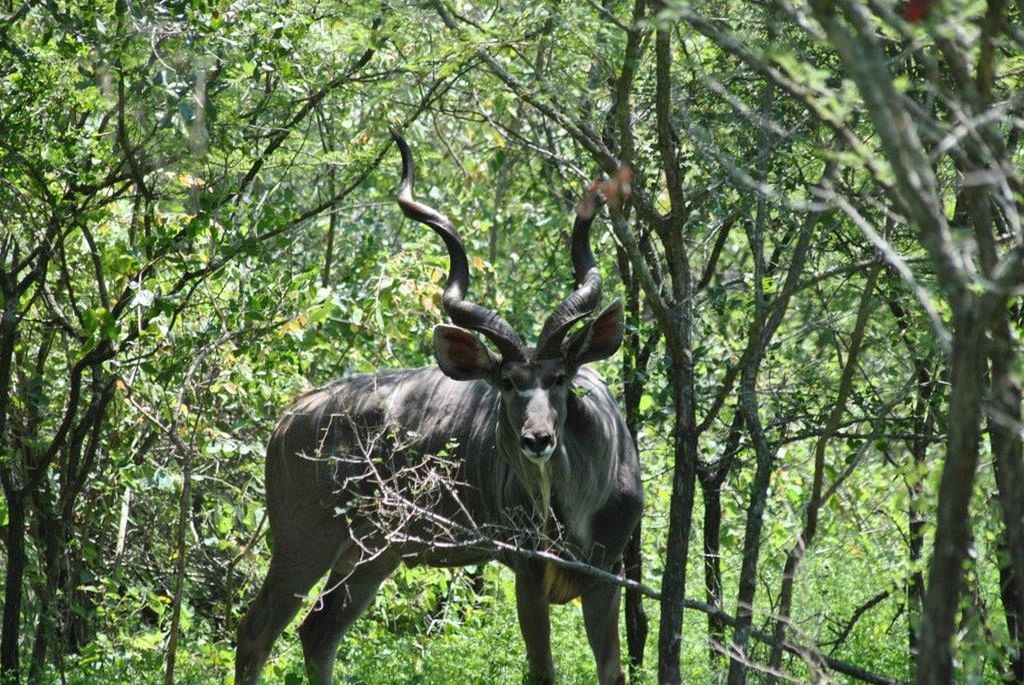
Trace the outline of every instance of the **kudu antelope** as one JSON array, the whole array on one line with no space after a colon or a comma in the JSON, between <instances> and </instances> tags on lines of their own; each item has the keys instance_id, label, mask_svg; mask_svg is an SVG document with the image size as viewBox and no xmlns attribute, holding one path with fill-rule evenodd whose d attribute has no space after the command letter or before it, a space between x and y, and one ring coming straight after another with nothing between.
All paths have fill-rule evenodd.
<instances>
[{"instance_id":1,"label":"kudu antelope","mask_svg":"<svg viewBox=\"0 0 1024 685\"><path fill-rule=\"evenodd\" d=\"M613 355L623 336L623 313L618 300L569 335L573 325L591 315L600 300L601 280L589 243L589 229L603 197L592 187L578 207L570 251L578 287L545 320L537 345L530 348L498 313L466 299L469 277L466 252L457 230L445 215L413 199L414 162L405 141L394 132L404 167L397 201L407 216L430 227L444 240L451 263L441 302L456 326L440 324L433 330L436 366L347 377L299 397L280 421L270 441L266 461L266 491L273 550L267 577L237 631L236 684L256 683L273 642L296 613L311 587L330 570L323 593L298 628L310 681L330 683L337 647L344 632L370 603L382 582L400 563L462 566L496 559L514 570L518 617L527 652L531 681L552 682L555 673L549 640L549 605L581 597L585 626L601 683L623 682L618 637L619 587L549 561L553 553L608 570L618 569L622 550L641 513L642 495L638 458L618 408L601 377L584 364ZM472 332L483 334L497 350L496 354Z\"/></svg>"}]
</instances>

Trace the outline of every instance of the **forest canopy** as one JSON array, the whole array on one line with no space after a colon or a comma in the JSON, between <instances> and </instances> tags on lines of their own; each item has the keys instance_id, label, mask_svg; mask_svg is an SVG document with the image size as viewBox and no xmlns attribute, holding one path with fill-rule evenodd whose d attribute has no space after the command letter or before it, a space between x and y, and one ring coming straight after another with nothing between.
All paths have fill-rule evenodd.
<instances>
[{"instance_id":1,"label":"forest canopy","mask_svg":"<svg viewBox=\"0 0 1024 685\"><path fill-rule=\"evenodd\" d=\"M417 155L419 196L450 215L467 245L473 299L497 311L533 345L547 316L575 285L568 251L576 208L593 180L629 179L629 192L599 211L590 239L604 280L605 301L623 300L626 337L618 354L596 365L616 397L640 457L646 508L623 561L623 665L633 682L1024 682L1024 462L1020 394L1024 377L1024 177L1024 4L925 0L467 2L463 0L104 0L0 0L0 571L3 577L0 682L232 682L236 627L265 573L273 542L265 530L264 447L283 409L302 392L348 374L435 365L432 329L448 321L441 297L449 262L438 236L404 217L396 201L401 162L388 128L401 132ZM401 566L341 643L337 673L348 682L520 682L526 670L511 573L494 564L456 569ZM551 615L559 682L595 682L579 607L571 603ZM306 670L293 628L275 645L265 682L301 682Z\"/></svg>"}]
</instances>

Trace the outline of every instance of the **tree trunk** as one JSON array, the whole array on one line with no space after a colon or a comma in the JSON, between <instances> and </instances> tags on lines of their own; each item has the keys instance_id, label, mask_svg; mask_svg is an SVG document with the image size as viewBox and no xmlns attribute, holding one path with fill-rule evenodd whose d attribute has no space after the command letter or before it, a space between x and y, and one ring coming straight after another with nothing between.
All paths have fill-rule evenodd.
<instances>
[{"instance_id":1,"label":"tree trunk","mask_svg":"<svg viewBox=\"0 0 1024 685\"><path fill-rule=\"evenodd\" d=\"M721 483L718 479L707 481L701 479L701 485L703 500L703 555L705 576L706 598L707 603L722 609L722 584L720 540L722 519L721 502ZM714 664L719 661L724 652L725 636L725 623L720 615L709 613L707 617L710 661Z\"/></svg>"},{"instance_id":2,"label":"tree trunk","mask_svg":"<svg viewBox=\"0 0 1024 685\"><path fill-rule=\"evenodd\" d=\"M1008 634L1017 648L1008 667L1012 680L1007 681L1019 685L1024 684L1024 654L1022 650L1024 639L1024 625L1022 625L1022 616L1017 609L1023 599L1017 593L1017 583L1012 566L1009 560L1009 553L1006 548L1004 535L997 543L997 557L1000 561L998 565L1000 596L1003 605Z\"/></svg>"},{"instance_id":3,"label":"tree trunk","mask_svg":"<svg viewBox=\"0 0 1024 685\"><path fill-rule=\"evenodd\" d=\"M0 633L0 681L20 683L19 660L19 652L21 608L23 584L27 560L25 548L26 526L26 506L24 494L14 488L10 471L5 467L1 467L0 473L3 477L3 485L8 515L8 556L5 579L3 621Z\"/></svg>"},{"instance_id":4,"label":"tree trunk","mask_svg":"<svg viewBox=\"0 0 1024 685\"><path fill-rule=\"evenodd\" d=\"M731 685L743 685L746 681L746 648L749 640L753 617L753 607L756 591L757 571L761 546L760 536L763 526L764 512L767 506L769 485L774 468L776 453L769 445L764 435L754 397L746 389L741 391L741 402L748 406L744 406L745 422L753 441L757 461L754 478L750 488L749 504L745 527L744 543L737 597L736 621L733 633L733 658L730 664L727 682Z\"/></svg>"},{"instance_id":5,"label":"tree trunk","mask_svg":"<svg viewBox=\"0 0 1024 685\"><path fill-rule=\"evenodd\" d=\"M1024 498L1024 456L1020 437L1022 392L1012 375L1013 348L1006 310L1002 309L997 314L998 319L992 329L991 362L991 411L988 420L989 441L994 458L994 469L1003 521L1000 550L1006 557L1006 563L1000 564L1000 576L1005 615L1010 633L1020 640L1020 622L1024 614ZM1018 651L1015 672L1019 680L1024 677L1021 671L1024 660Z\"/></svg>"},{"instance_id":6,"label":"tree trunk","mask_svg":"<svg viewBox=\"0 0 1024 685\"><path fill-rule=\"evenodd\" d=\"M984 328L978 320L976 302L965 297L954 309L947 449L939 490L934 551L930 567L921 623L917 664L917 682L923 685L937 685L953 682L953 637L956 627L956 616L961 592L963 564L970 539L971 527L969 506L978 459L980 437L982 381L985 368L984 355L978 353L982 348Z\"/></svg>"},{"instance_id":7,"label":"tree trunk","mask_svg":"<svg viewBox=\"0 0 1024 685\"><path fill-rule=\"evenodd\" d=\"M26 507L25 496L6 458L0 464L0 479L8 513L7 538L7 550L8 556L5 575L3 619L0 629L0 680L19 682L19 649L21 607L24 573L27 563L25 548L26 525ZM9 401L11 394L11 378L17 330L17 317L21 291L15 288L17 276L6 271L6 264L0 262L0 291L5 301L3 310L0 314L0 446L7 447L7 424Z\"/></svg>"},{"instance_id":8,"label":"tree trunk","mask_svg":"<svg viewBox=\"0 0 1024 685\"><path fill-rule=\"evenodd\" d=\"M674 429L674 459L665 566L662 582L661 617L659 632L658 682L664 685L681 682L680 660L683 618L682 601L685 596L686 570L688 558L688 543L691 531L697 464L697 442L693 393L692 359L687 348L685 355L678 350L673 352L672 375L674 394L675 424ZM688 327L685 335L680 336L684 341L689 342Z\"/></svg>"},{"instance_id":9,"label":"tree trunk","mask_svg":"<svg viewBox=\"0 0 1024 685\"><path fill-rule=\"evenodd\" d=\"M935 386L932 372L919 352L906 336L911 327L906 311L898 299L890 292L887 297L887 303L896 321L908 352L912 355L917 377L912 436L907 445L913 464L909 477L903 476L908 498L907 512L908 528L908 546L910 571L906 587L906 597L908 652L914 660L918 650L918 630L925 593L924 577L920 569L924 546L924 530L926 521L924 495L925 467L927 452L934 439L935 415L931 404Z\"/></svg>"},{"instance_id":10,"label":"tree trunk","mask_svg":"<svg viewBox=\"0 0 1024 685\"><path fill-rule=\"evenodd\" d=\"M917 656L919 639L918 634L919 623L922 612L925 593L924 576L919 567L923 556L926 516L924 510L924 476L922 471L926 450L926 446L920 451L913 454L915 466L915 479L908 487L908 508L909 532L908 541L911 572L907 587L908 634L909 652L913 659Z\"/></svg>"},{"instance_id":11,"label":"tree trunk","mask_svg":"<svg viewBox=\"0 0 1024 685\"><path fill-rule=\"evenodd\" d=\"M706 596L707 603L724 611L721 565L721 533L722 519L721 488L732 469L739 446L741 431L743 426L742 412L736 411L722 455L714 462L703 460L699 462L697 475L703 497L703 554ZM725 641L726 620L720 614L707 613L708 631L709 665L714 669L719 668L721 659L726 652Z\"/></svg>"},{"instance_id":12,"label":"tree trunk","mask_svg":"<svg viewBox=\"0 0 1024 685\"><path fill-rule=\"evenodd\" d=\"M60 575L60 553L62 546L59 541L54 523L41 507L37 507L36 521L39 528L44 559L44 581L41 588L37 588L39 606L28 674L28 683L42 683L44 679L47 651L56 633L57 591Z\"/></svg>"},{"instance_id":13,"label":"tree trunk","mask_svg":"<svg viewBox=\"0 0 1024 685\"><path fill-rule=\"evenodd\" d=\"M1005 309L996 313L999 318L992 330L991 375L991 387L992 411L988 421L989 439L994 458L994 469L1003 521L1003 527L998 544L1000 591L1008 633L1018 647L1009 667L1014 683L1024 683L1024 625L1024 517L1024 458L1019 430L1021 423L1021 389L1014 381L1010 367L1013 357L1011 337Z\"/></svg>"},{"instance_id":14,"label":"tree trunk","mask_svg":"<svg viewBox=\"0 0 1024 685\"><path fill-rule=\"evenodd\" d=\"M625 336L622 354L623 392L623 410L627 428L634 446L639 454L640 448L638 438L641 421L640 403L643 395L647 369L650 356L657 343L657 336L650 338L645 344L641 338L640 331L643 324L640 286L633 274L628 255L619 245L616 251L620 274L625 288L625 311L627 319L627 332ZM625 590L625 618L630 679L635 682L639 680L639 671L643 664L648 628L648 620L644 609L642 593L633 588ZM642 582L642 520L638 522L624 552L624 571L626 578L638 583Z\"/></svg>"},{"instance_id":15,"label":"tree trunk","mask_svg":"<svg viewBox=\"0 0 1024 685\"><path fill-rule=\"evenodd\" d=\"M648 631L648 620L642 604L643 596L639 591L630 587L625 593L625 617L630 677L631 682L639 682L639 670L643 664L645 648ZM639 521L624 553L625 578L638 583L642 581L641 530L642 525Z\"/></svg>"}]
</instances>

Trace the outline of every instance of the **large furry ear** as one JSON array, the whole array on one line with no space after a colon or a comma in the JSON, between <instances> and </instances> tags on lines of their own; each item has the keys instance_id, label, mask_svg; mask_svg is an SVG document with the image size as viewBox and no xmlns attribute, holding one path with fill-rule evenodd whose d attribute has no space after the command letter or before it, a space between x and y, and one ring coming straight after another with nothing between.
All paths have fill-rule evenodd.
<instances>
[{"instance_id":1,"label":"large furry ear","mask_svg":"<svg viewBox=\"0 0 1024 685\"><path fill-rule=\"evenodd\" d=\"M459 327L443 324L434 327L434 349L435 357L443 373L454 380L468 380L491 377L493 371L500 362L500 357L494 354L474 335L469 331Z\"/></svg>"},{"instance_id":2,"label":"large furry ear","mask_svg":"<svg viewBox=\"0 0 1024 685\"><path fill-rule=\"evenodd\" d=\"M596 317L589 321L570 338L563 346L563 355L569 364L576 366L607 358L616 352L622 343L624 332L624 316L621 300L615 300Z\"/></svg>"}]
</instances>

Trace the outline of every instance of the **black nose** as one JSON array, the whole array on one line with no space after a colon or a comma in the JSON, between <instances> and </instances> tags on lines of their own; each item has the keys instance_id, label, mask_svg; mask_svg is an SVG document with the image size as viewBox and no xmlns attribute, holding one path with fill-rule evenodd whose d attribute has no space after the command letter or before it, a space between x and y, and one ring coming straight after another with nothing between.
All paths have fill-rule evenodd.
<instances>
[{"instance_id":1,"label":"black nose","mask_svg":"<svg viewBox=\"0 0 1024 685\"><path fill-rule=\"evenodd\" d=\"M553 437L550 433L544 432L539 433L531 433L523 434L521 438L523 447L530 451L538 454L544 451L553 444Z\"/></svg>"}]
</instances>

